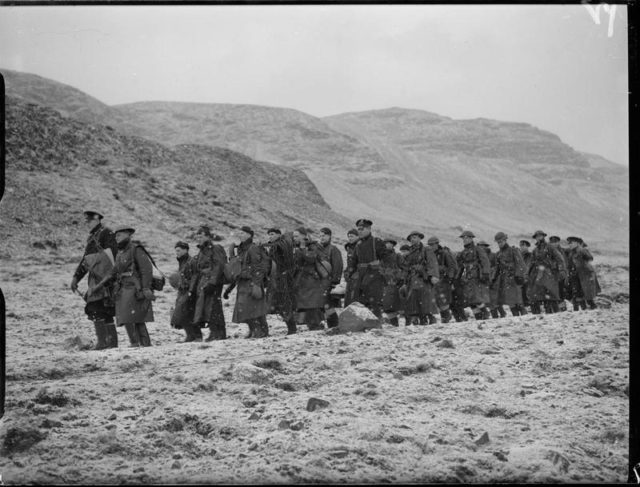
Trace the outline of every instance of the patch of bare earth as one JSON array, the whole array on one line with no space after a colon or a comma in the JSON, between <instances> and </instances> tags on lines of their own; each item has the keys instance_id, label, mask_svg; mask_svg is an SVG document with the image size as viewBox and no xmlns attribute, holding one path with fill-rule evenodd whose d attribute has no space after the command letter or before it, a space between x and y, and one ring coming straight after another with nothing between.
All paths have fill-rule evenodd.
<instances>
[{"instance_id":1,"label":"patch of bare earth","mask_svg":"<svg viewBox=\"0 0 640 487\"><path fill-rule=\"evenodd\" d=\"M82 300L67 289L74 264L33 265L2 262L7 306L7 404L0 434L0 467L5 483L191 483L450 482L620 482L626 480L628 433L628 305L612 299L607 309L515 318L420 327L389 327L358 334L330 336L301 327L301 334L286 337L286 325L270 315L271 337L260 340L243 340L247 326L230 324L231 305L225 307L230 339L220 342L179 344L184 334L168 326L168 312L176 296L172 290L160 293L155 305L156 323L148 325L153 347L129 349L123 328L118 328L120 348L106 351L83 350L94 338L93 327L83 313Z\"/></svg>"}]
</instances>

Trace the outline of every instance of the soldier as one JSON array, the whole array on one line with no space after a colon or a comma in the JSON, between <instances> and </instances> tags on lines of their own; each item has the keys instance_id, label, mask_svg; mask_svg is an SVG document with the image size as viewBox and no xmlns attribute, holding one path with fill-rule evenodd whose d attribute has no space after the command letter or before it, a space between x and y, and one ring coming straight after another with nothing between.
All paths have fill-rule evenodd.
<instances>
[{"instance_id":1,"label":"soldier","mask_svg":"<svg viewBox=\"0 0 640 487\"><path fill-rule=\"evenodd\" d=\"M340 283L342 277L344 266L342 255L339 249L331 243L332 233L331 229L325 227L320 230L320 242L318 248L322 256L323 261L329 262L331 269L329 278L330 284L326 292L327 296L327 302L325 305L325 315L328 327L331 328L338 326L339 322L337 313L334 307L340 307L340 298L332 297L331 290Z\"/></svg>"},{"instance_id":2,"label":"soldier","mask_svg":"<svg viewBox=\"0 0 640 487\"><path fill-rule=\"evenodd\" d=\"M513 316L519 316L527 313L523 306L521 286L524 284L524 279L526 268L524 261L520 252L516 247L509 246L507 242L508 236L502 232L498 232L494 238L500 248L496 256L496 270L494 280L494 285L497 290L497 304L502 308L505 304L509 306Z\"/></svg>"},{"instance_id":3,"label":"soldier","mask_svg":"<svg viewBox=\"0 0 640 487\"><path fill-rule=\"evenodd\" d=\"M221 340L226 339L226 327L221 298L224 279L223 274L227 258L223 247L212 242L213 236L208 226L204 225L199 227L195 237L198 243L199 253L193 258L193 271L189 291L195 303L193 326L189 328L194 337L201 336L200 328L209 327L209 335L205 341Z\"/></svg>"},{"instance_id":4,"label":"soldier","mask_svg":"<svg viewBox=\"0 0 640 487\"><path fill-rule=\"evenodd\" d=\"M459 269L458 274L461 298L464 306L471 306L476 321L489 318L489 314L486 310L486 304L490 303L489 286L491 269L487 253L479 250L473 241L475 235L470 231L464 231L460 236L463 240L463 250L457 254L457 261Z\"/></svg>"},{"instance_id":5,"label":"soldier","mask_svg":"<svg viewBox=\"0 0 640 487\"><path fill-rule=\"evenodd\" d=\"M179 267L177 273L170 276L170 282L177 291L177 295L170 323L173 328L185 330L186 337L183 343L195 341L202 342L203 338L199 324L195 326L193 322L195 307L195 296L190 293L190 284L194 273L195 261L189 254L189 244L179 240L174 246Z\"/></svg>"},{"instance_id":6,"label":"soldier","mask_svg":"<svg viewBox=\"0 0 640 487\"><path fill-rule=\"evenodd\" d=\"M297 332L295 317L295 300L294 279L295 267L293 238L290 232L283 236L281 231L276 228L270 228L267 233L269 238L268 253L272 262L272 269L267 290L267 295L270 313L280 315L287 326L287 335L291 335Z\"/></svg>"},{"instance_id":7,"label":"soldier","mask_svg":"<svg viewBox=\"0 0 640 487\"><path fill-rule=\"evenodd\" d=\"M529 306L528 290L529 286L528 277L529 276L532 263L532 254L530 250L531 244L526 240L521 240L519 243L520 250L522 255L525 266L524 284L522 286L522 296L523 308L526 312L525 306Z\"/></svg>"},{"instance_id":8,"label":"soldier","mask_svg":"<svg viewBox=\"0 0 640 487\"><path fill-rule=\"evenodd\" d=\"M601 291L594 268L592 264L593 258L582 239L578 237L571 236L567 238L569 245L568 272L569 275L568 280L570 284L573 298L572 302L574 311L578 311L581 306L584 310L588 304L591 309L596 309L595 297Z\"/></svg>"},{"instance_id":9,"label":"soldier","mask_svg":"<svg viewBox=\"0 0 640 487\"><path fill-rule=\"evenodd\" d=\"M146 323L154 321L152 303L156 298L151 288L152 280L152 262L138 241L131 241L131 237L136 230L131 226L123 225L115 229L115 235L118 251L113 269L96 286L89 289L90 295L100 291L103 286L107 286L114 281L115 311L117 326L125 326L132 347L146 347L151 345Z\"/></svg>"},{"instance_id":10,"label":"soldier","mask_svg":"<svg viewBox=\"0 0 640 487\"><path fill-rule=\"evenodd\" d=\"M86 227L89 231L84 254L74 273L70 286L72 292L77 293L79 281L88 273L88 287L95 286L112 268L117 250L117 246L114 234L110 229L102 225L103 215L95 210L84 210ZM113 297L113 286L109 285L90 296L86 296L85 312L90 320L93 321L97 340L94 350L100 350L108 348L117 348L118 344L117 333L114 322L115 308Z\"/></svg>"},{"instance_id":11,"label":"soldier","mask_svg":"<svg viewBox=\"0 0 640 487\"><path fill-rule=\"evenodd\" d=\"M359 235L359 239L354 250L352 271L349 277L352 278L357 270L357 283L358 289L357 300L368 308L380 319L382 315L382 299L385 282L380 270L381 264L391 253L387 249L382 239L372 236L371 231L372 221L365 219L360 219L356 223Z\"/></svg>"},{"instance_id":12,"label":"soldier","mask_svg":"<svg viewBox=\"0 0 640 487\"><path fill-rule=\"evenodd\" d=\"M564 260L559 251L555 248L550 246L545 240L546 234L541 229L534 233L533 237L536 241L536 247L533 252L532 260L532 264L529 277L531 309L533 314L539 314L543 304L548 313L559 312L558 304L559 296L558 282L566 278L566 269L564 264Z\"/></svg>"},{"instance_id":13,"label":"soldier","mask_svg":"<svg viewBox=\"0 0 640 487\"><path fill-rule=\"evenodd\" d=\"M436 256L430 248L423 245L421 241L425 235L417 231L412 231L406 239L412 243L408 255L402 260L406 278L402 294L406 294L405 314L408 320L416 316L420 325L432 324L436 322L434 314L438 313L434 287L439 281L439 270Z\"/></svg>"},{"instance_id":14,"label":"soldier","mask_svg":"<svg viewBox=\"0 0 640 487\"><path fill-rule=\"evenodd\" d=\"M427 242L428 246L432 249L436 256L438 264L439 274L439 282L435 285L436 297L436 301L440 314L442 323L448 323L452 318L450 306L452 302L452 283L458 271L457 262L449 249L440 245L438 237L431 237Z\"/></svg>"},{"instance_id":15,"label":"soldier","mask_svg":"<svg viewBox=\"0 0 640 487\"><path fill-rule=\"evenodd\" d=\"M324 328L322 324L324 307L327 301L327 291L330 285L331 265L326 261L322 261L322 252L319 244L310 238L306 229L301 227L293 231L293 238L297 245L294 255L296 266L296 272L294 280L294 287L296 291L296 305L300 318L300 322L307 324L309 330L320 330ZM319 265L324 265L328 275L324 278L318 270Z\"/></svg>"},{"instance_id":16,"label":"soldier","mask_svg":"<svg viewBox=\"0 0 640 487\"><path fill-rule=\"evenodd\" d=\"M269 335L268 325L265 316L269 310L264 287L266 276L270 269L270 262L267 255L253 242L254 232L249 226L242 226L240 233L241 243L235 247L235 256L241 261L241 270L237 282L237 292L232 321L236 323L247 323L249 330L248 338L262 338Z\"/></svg>"},{"instance_id":17,"label":"soldier","mask_svg":"<svg viewBox=\"0 0 640 487\"><path fill-rule=\"evenodd\" d=\"M491 270L490 274L489 294L490 298L487 308L492 318L505 317L506 313L503 307L498 305L498 291L496 283L496 268L497 264L496 259L496 254L492 252L489 244L483 240L480 240L476 245L486 251L489 261Z\"/></svg>"},{"instance_id":18,"label":"soldier","mask_svg":"<svg viewBox=\"0 0 640 487\"><path fill-rule=\"evenodd\" d=\"M401 254L395 252L394 248L398 243L392 239L388 239L384 241L387 248L392 253L382 267L381 271L385 279L385 285L383 291L382 304L382 308L389 319L390 324L394 326L399 326L399 322L398 317L402 308L402 301L399 293L399 289L403 284L403 273L402 266L403 258Z\"/></svg>"},{"instance_id":19,"label":"soldier","mask_svg":"<svg viewBox=\"0 0 640 487\"><path fill-rule=\"evenodd\" d=\"M344 277L346 282L346 286L344 302L344 307L348 306L351 302L355 301L358 294L357 288L358 276L357 271L354 271L353 261L353 254L358 237L358 233L357 229L352 229L348 231L347 236L348 241L345 245L345 249L347 256L346 268L344 271Z\"/></svg>"},{"instance_id":20,"label":"soldier","mask_svg":"<svg viewBox=\"0 0 640 487\"><path fill-rule=\"evenodd\" d=\"M569 293L568 278L563 280L559 281L559 311L567 311L565 299L571 299ZM565 268L567 268L567 263L568 249L562 248L561 245L561 240L559 236L550 236L549 239L549 245L557 249L563 258L565 264Z\"/></svg>"}]
</instances>

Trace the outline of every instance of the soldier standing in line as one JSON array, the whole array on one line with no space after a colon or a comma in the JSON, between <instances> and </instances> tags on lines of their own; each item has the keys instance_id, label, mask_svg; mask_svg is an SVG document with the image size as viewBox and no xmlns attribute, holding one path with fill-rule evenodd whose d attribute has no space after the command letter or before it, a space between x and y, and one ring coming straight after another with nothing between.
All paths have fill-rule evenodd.
<instances>
[{"instance_id":1,"label":"soldier standing in line","mask_svg":"<svg viewBox=\"0 0 640 487\"><path fill-rule=\"evenodd\" d=\"M272 264L272 269L267 290L267 294L270 314L279 314L287 326L287 335L291 335L297 332L295 317L295 299L294 278L295 268L293 235L289 232L283 236L279 228L270 228L267 233L269 238L268 251Z\"/></svg>"},{"instance_id":2,"label":"soldier standing in line","mask_svg":"<svg viewBox=\"0 0 640 487\"><path fill-rule=\"evenodd\" d=\"M346 268L344 271L344 276L346 284L344 303L344 307L346 307L355 300L358 293L357 289L358 275L357 271L354 271L353 260L353 255L356 243L358 240L358 233L357 229L352 229L348 231L347 236L348 242L344 245L347 257Z\"/></svg>"},{"instance_id":3,"label":"soldier standing in line","mask_svg":"<svg viewBox=\"0 0 640 487\"><path fill-rule=\"evenodd\" d=\"M457 262L449 249L440 245L438 237L431 237L427 242L428 246L432 249L436 256L438 264L439 274L439 282L435 285L436 297L436 301L441 317L441 323L448 323L452 318L450 306L452 302L452 291L453 281L458 271Z\"/></svg>"},{"instance_id":4,"label":"soldier standing in line","mask_svg":"<svg viewBox=\"0 0 640 487\"><path fill-rule=\"evenodd\" d=\"M400 253L395 252L394 248L398 243L392 239L388 239L384 241L387 248L392 253L382 267L381 270L385 279L385 285L383 290L382 305L382 309L389 319L391 326L399 326L399 321L398 317L402 309L402 301L399 293L399 289L403 284L402 276L403 276L402 264L403 258Z\"/></svg>"},{"instance_id":5,"label":"soldier standing in line","mask_svg":"<svg viewBox=\"0 0 640 487\"><path fill-rule=\"evenodd\" d=\"M557 249L549 245L545 240L546 234L541 229L534 233L533 237L536 241L536 247L533 251L531 271L529 276L530 296L532 313L537 314L541 313L542 307L549 313L558 312L559 291L558 286L559 281L566 279L566 270L563 257Z\"/></svg>"},{"instance_id":6,"label":"soldier standing in line","mask_svg":"<svg viewBox=\"0 0 640 487\"><path fill-rule=\"evenodd\" d=\"M559 301L558 305L559 311L567 311L565 299L571 300L569 290L568 279L563 280L559 281L558 285L559 291ZM565 268L567 268L567 263L568 249L561 248L561 240L559 236L550 236L549 239L549 245L557 249L564 260Z\"/></svg>"},{"instance_id":7,"label":"soldier standing in line","mask_svg":"<svg viewBox=\"0 0 640 487\"><path fill-rule=\"evenodd\" d=\"M505 304L509 306L513 316L517 316L527 314L523 306L521 286L524 284L524 278L526 271L526 267L519 249L509 246L507 242L508 236L503 232L498 232L494 238L500 248L496 256L496 261L495 286L497 290L497 303L501 308Z\"/></svg>"},{"instance_id":8,"label":"soldier standing in line","mask_svg":"<svg viewBox=\"0 0 640 487\"><path fill-rule=\"evenodd\" d=\"M434 287L439 281L439 270L436 255L429 247L425 247L421 241L425 236L421 232L413 231L408 235L407 240L411 243L411 247L403 262L406 279L405 288L402 293L407 296L405 307L406 320L417 318L420 325L432 324L436 322L434 314L438 313Z\"/></svg>"},{"instance_id":9,"label":"soldier standing in line","mask_svg":"<svg viewBox=\"0 0 640 487\"><path fill-rule=\"evenodd\" d=\"M593 258L589 250L585 248L583 240L578 237L572 236L567 238L569 245L568 272L569 276L568 280L571 284L573 300L572 302L574 311L578 311L581 307L585 310L588 304L591 309L596 309L595 297L601 291L594 268L592 264Z\"/></svg>"},{"instance_id":10,"label":"soldier standing in line","mask_svg":"<svg viewBox=\"0 0 640 487\"><path fill-rule=\"evenodd\" d=\"M223 247L212 242L213 237L208 226L204 225L198 229L195 236L198 244L199 253L193 258L193 272L190 284L190 293L195 302L193 325L190 329L195 337L201 334L200 328L209 327L209 335L205 341L221 340L226 339L226 326L221 299L224 277L223 279L224 268L227 258Z\"/></svg>"},{"instance_id":11,"label":"soldier standing in line","mask_svg":"<svg viewBox=\"0 0 640 487\"><path fill-rule=\"evenodd\" d=\"M530 250L531 244L526 240L522 240L519 242L519 246L521 253L525 266L524 284L522 286L522 295L523 309L530 305L528 295L528 289L529 285L528 281L532 263L532 254Z\"/></svg>"},{"instance_id":12,"label":"soldier standing in line","mask_svg":"<svg viewBox=\"0 0 640 487\"><path fill-rule=\"evenodd\" d=\"M382 299L385 282L381 272L381 262L385 261L391 254L385 245L382 239L372 236L371 231L372 221L367 219L360 219L356 223L359 235L359 239L354 250L352 274L348 277L352 278L357 270L358 292L356 300L368 308L380 319L382 315Z\"/></svg>"},{"instance_id":13,"label":"soldier standing in line","mask_svg":"<svg viewBox=\"0 0 640 487\"><path fill-rule=\"evenodd\" d=\"M70 286L72 292L78 293L78 283L88 274L88 287L94 286L112 269L117 250L117 246L114 233L108 228L102 225L103 214L95 210L84 210L85 226L89 231L84 254L82 259L75 271ZM94 350L100 350L108 348L117 348L118 344L117 331L114 323L115 309L113 294L113 286L109 285L90 296L86 296L85 312L90 320L93 321L97 340Z\"/></svg>"},{"instance_id":14,"label":"soldier standing in line","mask_svg":"<svg viewBox=\"0 0 640 487\"><path fill-rule=\"evenodd\" d=\"M131 241L131 237L136 230L131 226L123 225L114 230L118 251L113 269L96 286L89 289L88 294L94 294L114 281L115 311L117 326L125 326L132 347L146 347L151 345L146 323L154 321L152 303L156 298L151 288L152 280L152 263L146 252L138 242Z\"/></svg>"},{"instance_id":15,"label":"soldier standing in line","mask_svg":"<svg viewBox=\"0 0 640 487\"><path fill-rule=\"evenodd\" d=\"M299 323L306 323L309 330L323 330L322 322L327 295L327 290L330 284L330 268L326 278L320 275L317 266L322 264L330 267L327 261L322 262L322 255L318 243L310 238L307 231L303 226L293 231L293 238L297 245L294 254L296 269L294 281L296 307L299 314Z\"/></svg>"},{"instance_id":16,"label":"soldier standing in line","mask_svg":"<svg viewBox=\"0 0 640 487\"><path fill-rule=\"evenodd\" d=\"M506 313L503 307L498 305L498 291L496 281L496 269L497 265L496 258L496 254L492 252L489 244L483 240L480 240L476 245L485 251L489 260L491 270L490 275L489 293L490 299L487 308L492 318L506 317Z\"/></svg>"},{"instance_id":17,"label":"soldier standing in line","mask_svg":"<svg viewBox=\"0 0 640 487\"><path fill-rule=\"evenodd\" d=\"M189 246L187 242L179 241L174 245L178 264L178 271L170 276L170 282L177 291L177 295L170 323L173 328L180 329L184 329L186 337L183 343L195 341L202 342L203 338L200 327L193 324L195 305L195 297L190 292L190 285L193 275L195 266L194 260L189 254Z\"/></svg>"},{"instance_id":18,"label":"soldier standing in line","mask_svg":"<svg viewBox=\"0 0 640 487\"><path fill-rule=\"evenodd\" d=\"M241 261L241 270L237 282L237 292L232 321L236 323L247 323L249 330L247 337L260 338L267 337L269 333L268 326L265 317L269 310L264 287L265 277L269 271L270 263L264 253L253 241L254 232L249 226L242 226L240 232L241 243L235 247L236 257Z\"/></svg>"},{"instance_id":19,"label":"soldier standing in line","mask_svg":"<svg viewBox=\"0 0 640 487\"><path fill-rule=\"evenodd\" d=\"M339 322L336 307L340 308L340 298L332 298L331 294L331 290L340 283L342 277L344 266L342 255L339 249L331 243L332 233L331 229L325 227L320 230L320 240L318 248L321 255L321 260L329 263L331 268L329 278L329 286L326 292L325 316L328 328L332 328L338 326Z\"/></svg>"},{"instance_id":20,"label":"soldier standing in line","mask_svg":"<svg viewBox=\"0 0 640 487\"><path fill-rule=\"evenodd\" d=\"M486 309L486 304L490 302L489 287L491 269L487 253L478 249L473 240L476 236L470 231L464 231L460 236L463 240L464 249L457 254L457 261L459 270L457 276L460 287L460 292L464 307L469 306L471 307L476 320L488 319L490 316Z\"/></svg>"}]
</instances>

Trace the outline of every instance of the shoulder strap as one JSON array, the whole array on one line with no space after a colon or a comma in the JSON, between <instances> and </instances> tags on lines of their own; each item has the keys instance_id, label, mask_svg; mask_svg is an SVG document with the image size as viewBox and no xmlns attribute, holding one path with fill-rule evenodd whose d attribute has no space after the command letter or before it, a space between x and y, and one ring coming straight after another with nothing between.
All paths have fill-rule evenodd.
<instances>
[{"instance_id":1,"label":"shoulder strap","mask_svg":"<svg viewBox=\"0 0 640 487\"><path fill-rule=\"evenodd\" d=\"M137 247L141 249L149 258L152 264L161 275L166 278L166 276L162 272L156 265L154 260L143 245L139 243L133 245L133 252L135 252L135 248Z\"/></svg>"}]
</instances>

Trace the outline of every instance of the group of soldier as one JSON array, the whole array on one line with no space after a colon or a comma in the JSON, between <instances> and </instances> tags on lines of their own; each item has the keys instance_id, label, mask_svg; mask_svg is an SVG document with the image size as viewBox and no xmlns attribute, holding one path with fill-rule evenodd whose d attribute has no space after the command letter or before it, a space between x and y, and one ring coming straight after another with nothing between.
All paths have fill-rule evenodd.
<instances>
[{"instance_id":1,"label":"group of soldier","mask_svg":"<svg viewBox=\"0 0 640 487\"><path fill-rule=\"evenodd\" d=\"M288 335L296 333L301 323L311 330L336 327L339 323L336 309L358 302L394 326L399 326L399 317L404 316L406 325L425 325L437 322L438 314L442 323L466 321L469 307L476 320L506 316L505 304L515 316L531 313L553 313L566 310L565 300L571 301L575 310L596 307L594 299L600 289L586 243L579 237L567 237L568 248L560 248L558 237L552 236L548 243L542 230L534 232L535 248L525 239L517 247L508 245L508 235L499 231L494 238L499 248L495 254L485 241L474 242L475 236L470 230L461 233L463 249L454 253L433 236L423 245L424 233L412 231L406 239L409 243L396 251L397 241L373 237L371 220L359 219L347 235L345 266L341 252L332 242L332 230L321 228L317 241L304 226L283 234L279 228L267 229L268 242L254 242L254 231L246 225L237 232L241 243L224 248L217 243L208 226L200 226L195 235L198 251L193 257L188 243L180 241L174 245L179 269L169 276L169 282L178 292L170 319L171 327L185 330L185 342L203 341L202 328L210 328L206 341L227 339L223 302L235 288L236 296L232 322L248 324L247 338L260 338L270 335L266 315L278 314L286 324ZM151 346L146 322L153 321L154 287L153 260L141 243L131 239L136 229L125 225L111 230L102 224L103 215L94 209L83 212L89 233L84 255L74 274L70 288L78 293L78 282L88 273L85 312L96 328L97 349L117 347L116 325L125 327L131 346ZM343 277L347 286L340 285Z\"/></svg>"}]
</instances>

